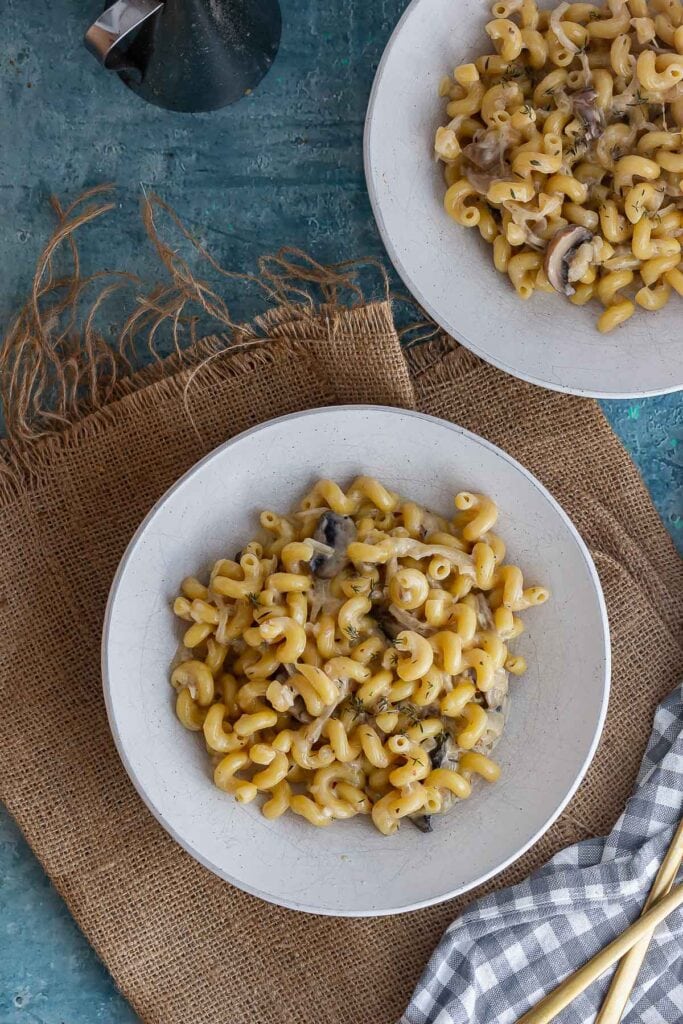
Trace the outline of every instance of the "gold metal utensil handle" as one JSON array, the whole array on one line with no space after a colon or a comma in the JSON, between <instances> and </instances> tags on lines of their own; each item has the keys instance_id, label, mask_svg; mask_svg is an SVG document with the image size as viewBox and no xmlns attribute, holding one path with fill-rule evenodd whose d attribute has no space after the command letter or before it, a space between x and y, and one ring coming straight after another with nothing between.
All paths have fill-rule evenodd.
<instances>
[{"instance_id":1,"label":"gold metal utensil handle","mask_svg":"<svg viewBox=\"0 0 683 1024\"><path fill-rule=\"evenodd\" d=\"M606 998L594 1024L619 1024L636 981L641 966L645 958L653 932L651 931L633 947L629 951L620 962L614 975ZM677 829L668 851L663 860L643 910L643 914L671 889L683 861L683 819Z\"/></svg>"},{"instance_id":2,"label":"gold metal utensil handle","mask_svg":"<svg viewBox=\"0 0 683 1024\"><path fill-rule=\"evenodd\" d=\"M683 885L679 885L664 896L650 909L632 924L618 937L562 983L528 1012L518 1019L517 1024L548 1024L573 1000L638 942L651 932L653 928L683 903Z\"/></svg>"}]
</instances>

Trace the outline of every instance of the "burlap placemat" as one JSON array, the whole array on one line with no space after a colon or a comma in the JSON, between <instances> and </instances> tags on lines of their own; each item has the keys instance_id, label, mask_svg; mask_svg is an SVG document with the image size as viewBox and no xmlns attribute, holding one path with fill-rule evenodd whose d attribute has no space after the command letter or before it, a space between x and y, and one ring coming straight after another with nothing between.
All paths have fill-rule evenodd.
<instances>
[{"instance_id":1,"label":"burlap placemat","mask_svg":"<svg viewBox=\"0 0 683 1024\"><path fill-rule=\"evenodd\" d=\"M14 439L3 444L0 466L0 734L0 794L78 922L141 1017L150 1024L387 1024L397 1019L440 932L472 895L412 914L376 920L332 920L291 912L262 903L214 877L176 846L144 808L118 760L108 729L101 690L99 644L107 593L115 568L135 527L166 488L209 449L255 423L298 409L345 402L381 403L420 409L462 424L505 448L543 481L568 511L592 551L606 595L612 632L613 688L604 736L585 781L562 817L534 848L481 892L519 879L565 844L609 828L623 807L643 751L655 706L682 676L683 570L637 473L594 402L542 391L501 374L442 337L403 355L388 302L343 307L284 307L258 322L255 331L264 342L250 350L248 330L240 332L240 351L232 352L216 337L150 370L109 382L105 399L66 402L52 427L36 401L5 387ZM46 356L37 343L22 350L24 376ZM42 415L43 438L31 436L31 420ZM572 686L570 651L566 685Z\"/></svg>"}]
</instances>

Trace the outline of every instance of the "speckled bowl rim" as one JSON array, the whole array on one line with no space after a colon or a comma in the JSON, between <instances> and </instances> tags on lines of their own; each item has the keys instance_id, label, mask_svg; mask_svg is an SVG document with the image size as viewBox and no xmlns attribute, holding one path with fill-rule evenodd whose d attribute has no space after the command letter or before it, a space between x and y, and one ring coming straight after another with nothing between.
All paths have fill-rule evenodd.
<instances>
[{"instance_id":1,"label":"speckled bowl rim","mask_svg":"<svg viewBox=\"0 0 683 1024\"><path fill-rule=\"evenodd\" d=\"M105 611L101 651L101 666L104 698L109 725L119 757L136 791L148 809L168 834L193 858L214 874L238 888L267 902L300 912L333 917L379 917L409 912L441 903L476 888L503 871L527 852L545 833L559 817L578 789L595 754L605 722L610 694L611 672L611 651L608 616L603 593L597 571L587 547L567 513L552 495L531 472L501 448L465 428L434 416L397 407L364 404L320 407L274 418L240 433L209 452L174 483L154 505L138 527L126 548L113 579ZM172 827L139 780L127 756L124 743L117 726L111 695L108 661L110 628L114 605L121 578L134 554L139 541L162 505L186 482L217 455L249 436L275 424L318 415L331 410L342 412L371 411L395 413L432 422L462 435L493 452L520 472L545 498L569 530L584 560L597 597L604 644L604 671L602 700L599 714L587 755L574 781L560 804L528 841L497 866L463 886L428 899L381 910L347 911L319 907L302 902L276 898L244 883L205 858L193 845L191 840L180 834Z\"/></svg>"}]
</instances>

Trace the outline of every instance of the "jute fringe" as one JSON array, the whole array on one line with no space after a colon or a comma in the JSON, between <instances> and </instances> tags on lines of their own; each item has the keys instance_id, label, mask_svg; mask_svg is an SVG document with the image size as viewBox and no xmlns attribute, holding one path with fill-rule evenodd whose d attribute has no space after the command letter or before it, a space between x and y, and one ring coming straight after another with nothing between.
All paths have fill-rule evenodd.
<instances>
[{"instance_id":1,"label":"jute fringe","mask_svg":"<svg viewBox=\"0 0 683 1024\"><path fill-rule=\"evenodd\" d=\"M185 382L185 408L192 418L188 391L227 347L256 359L255 350L270 339L277 324L300 321L315 312L329 315L331 330L340 305L353 309L366 301L357 277L369 267L379 279L382 299L387 302L392 294L384 266L372 259L346 261L326 267L298 249L287 247L258 259L258 274L225 270L181 221L173 209L156 194L144 194L141 205L144 228L171 283L146 288L138 276L125 271L103 272L82 276L75 235L79 229L113 210L112 185L100 185L84 193L65 208L53 197L57 225L36 266L31 295L5 335L0 351L0 389L8 441L0 465L0 477L22 466L29 472L38 455L34 443L111 404L117 397L130 392L131 377L136 373L135 389L189 367L193 370ZM193 271L188 260L162 236L158 222L162 214L194 253L219 279L243 282L256 288L270 309L247 325L234 320L221 294ZM115 338L108 338L96 327L104 303L123 289L131 291L131 308ZM435 327L421 315L402 329L409 343L434 335ZM70 255L70 271L58 274L55 267L63 249ZM174 355L163 358L160 354L161 339L171 338ZM138 377L142 351L151 366ZM403 295L395 300L410 302Z\"/></svg>"}]
</instances>

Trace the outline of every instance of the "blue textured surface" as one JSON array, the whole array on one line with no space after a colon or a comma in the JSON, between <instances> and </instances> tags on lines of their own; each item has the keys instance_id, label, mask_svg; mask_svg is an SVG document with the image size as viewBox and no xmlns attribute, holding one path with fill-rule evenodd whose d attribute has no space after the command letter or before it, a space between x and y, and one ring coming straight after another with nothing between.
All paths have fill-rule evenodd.
<instances>
[{"instance_id":1,"label":"blue textured surface","mask_svg":"<svg viewBox=\"0 0 683 1024\"><path fill-rule=\"evenodd\" d=\"M278 62L257 91L233 108L206 115L174 115L143 104L97 66L81 47L82 30L101 10L100 0L54 0L49 4L28 4L23 0L3 0L0 48L0 97L5 143L0 160L0 192L5 230L0 238L0 320L5 321L29 287L34 260L53 224L46 200L51 193L68 198L89 185L112 180L119 188L119 210L85 237L84 258L90 269L119 265L124 253L133 268L151 280L157 267L139 222L136 202L142 184L160 192L228 267L252 270L257 256L285 244L301 246L323 262L358 255L383 255L365 190L362 169L362 123L372 77L384 45L406 0L282 0L284 30ZM0 1024L127 1024L136 1020L72 920L12 822L0 816ZM604 411L639 467L666 524L683 552L683 397L674 395L645 401L603 403ZM236 319L253 313L234 285L226 290Z\"/></svg>"}]
</instances>

